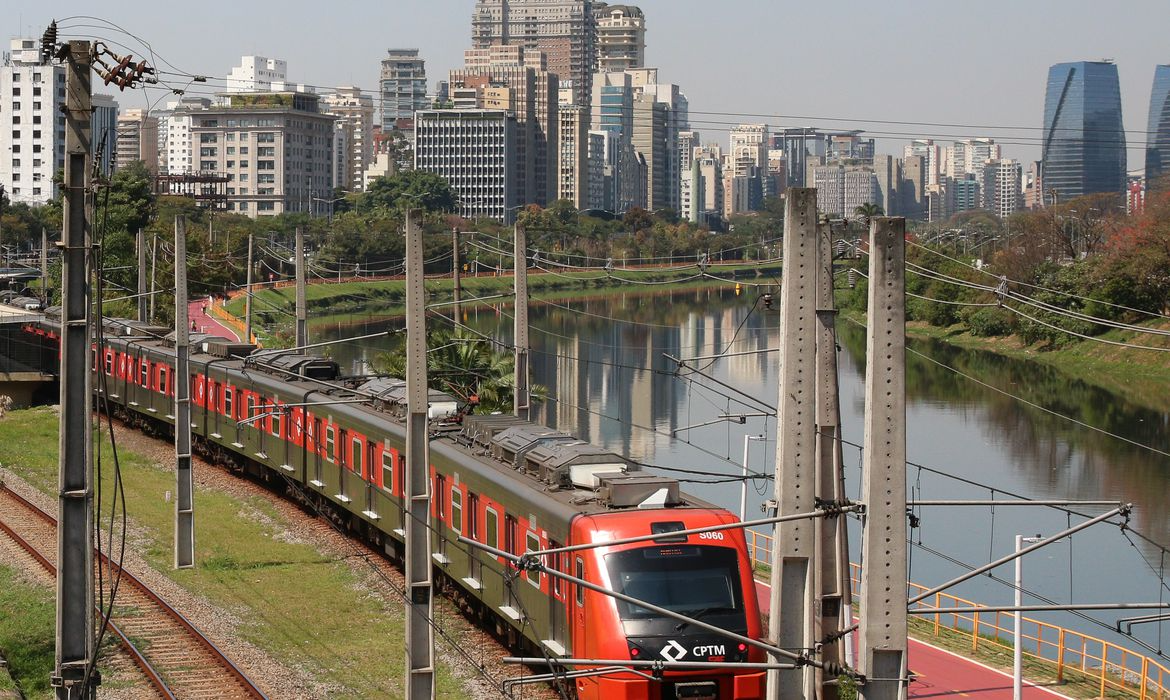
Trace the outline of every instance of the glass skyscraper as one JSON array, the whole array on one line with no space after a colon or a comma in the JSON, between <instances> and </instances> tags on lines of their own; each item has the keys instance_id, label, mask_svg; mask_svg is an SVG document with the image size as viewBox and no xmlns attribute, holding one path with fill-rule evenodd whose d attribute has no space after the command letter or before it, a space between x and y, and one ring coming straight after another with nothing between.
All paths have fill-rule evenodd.
<instances>
[{"instance_id":1,"label":"glass skyscraper","mask_svg":"<svg viewBox=\"0 0 1170 700\"><path fill-rule=\"evenodd\" d=\"M1044 115L1043 144L1043 185L1046 197L1053 195L1060 203L1082 195L1104 192L1123 192L1126 181L1126 143L1123 129L1119 82L1117 66L1110 62L1085 62L1058 63L1049 69Z\"/></svg>"},{"instance_id":2,"label":"glass skyscraper","mask_svg":"<svg viewBox=\"0 0 1170 700\"><path fill-rule=\"evenodd\" d=\"M1170 174L1170 65L1158 65L1155 69L1149 110L1145 162L1145 173L1148 190L1158 187L1157 179ZM1168 189L1164 186L1160 189Z\"/></svg>"}]
</instances>

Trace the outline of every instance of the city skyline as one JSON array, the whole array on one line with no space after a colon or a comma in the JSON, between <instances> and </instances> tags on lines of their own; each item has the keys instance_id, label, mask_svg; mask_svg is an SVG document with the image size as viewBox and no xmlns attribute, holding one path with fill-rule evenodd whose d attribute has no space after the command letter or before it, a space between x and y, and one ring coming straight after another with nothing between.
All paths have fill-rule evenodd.
<instances>
[{"instance_id":1,"label":"city skyline","mask_svg":"<svg viewBox=\"0 0 1170 700\"><path fill-rule=\"evenodd\" d=\"M695 0L644 0L638 4L646 16L646 65L659 68L665 81L679 84L691 100L692 126L707 139L727 144L729 128L738 123L767 122L773 125L863 129L879 139L878 151L896 154L913 136L932 137L941 142L988 135L1004 145L1005 156L1038 161L1047 68L1055 63L1113 58L1119 68L1130 172L1143 168L1150 89L1156 65L1168 62L1155 29L1170 19L1170 6L1150 1L1125 6L1126 14L1102 21L1099 5L1085 1L934 7L925 12L909 7L837 2L830 9L849 18L850 32L814 28L847 24L825 20L824 10L734 1L721 4L717 13ZM418 47L427 64L430 85L462 62L462 52L472 45L471 28L474 0L456 0L441 13L421 4L376 8L338 6L306 23L294 18L313 15L313 5L295 0L282 11L283 23L262 7L232 5L229 22L214 4L198 16L157 13L128 18L107 17L152 44L161 70L206 75L220 80L187 86L189 94L214 92L242 55L256 54L288 61L289 81L324 86L353 85L376 92L380 62L388 48ZM94 20L63 18L91 11L70 0L54 6L64 36L98 36L128 44L138 56L139 41L96 27ZM39 36L49 19L42 5L18 0L0 25L9 36ZM160 88L147 93L114 93L122 107L161 106L172 97ZM188 81L164 73L165 81L182 89ZM837 39L838 52L824 50L825 36ZM1060 18L1060 37L1049 32L1054 17ZM980 31L954 32L954 26L978 27ZM727 80L727 74L744 72L741 79ZM1015 131L988 127L1023 127Z\"/></svg>"}]
</instances>

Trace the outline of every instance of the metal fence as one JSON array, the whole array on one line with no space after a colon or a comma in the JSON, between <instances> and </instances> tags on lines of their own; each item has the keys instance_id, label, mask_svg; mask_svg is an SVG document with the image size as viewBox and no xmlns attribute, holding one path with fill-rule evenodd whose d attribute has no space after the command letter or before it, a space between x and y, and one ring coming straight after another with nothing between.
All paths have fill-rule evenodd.
<instances>
[{"instance_id":1,"label":"metal fence","mask_svg":"<svg viewBox=\"0 0 1170 700\"><path fill-rule=\"evenodd\" d=\"M1102 698L1108 692L1114 695L1154 700L1170 698L1170 670L1160 662L1107 641L1066 628L1026 617L1021 617L1021 645L1024 656L1049 667L1059 683L1071 679L1075 673L1077 680L1093 683ZM974 653L980 650L1011 654L1014 646L1014 614L1001 612L943 612L926 615L913 615L924 624L915 625L917 635L959 637ZM756 565L771 566L772 540L770 535L746 529L749 555ZM941 592L913 605L919 608L962 608L983 607L978 603ZM860 566L851 563L851 579L856 597L860 583ZM928 587L910 582L910 596L927 591Z\"/></svg>"}]
</instances>

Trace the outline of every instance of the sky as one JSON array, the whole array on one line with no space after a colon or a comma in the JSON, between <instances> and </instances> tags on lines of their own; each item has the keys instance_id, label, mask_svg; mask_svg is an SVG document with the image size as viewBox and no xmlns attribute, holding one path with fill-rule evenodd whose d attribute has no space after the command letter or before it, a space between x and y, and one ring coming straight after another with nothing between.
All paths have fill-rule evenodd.
<instances>
[{"instance_id":1,"label":"sky","mask_svg":"<svg viewBox=\"0 0 1170 700\"><path fill-rule=\"evenodd\" d=\"M880 137L878 151L900 155L905 138L933 136L938 140L987 136L998 138L1007 157L1038 160L1047 67L1056 62L1109 58L1118 63L1131 171L1141 169L1151 82L1155 64L1170 63L1170 1L1145 0L1105 3L1098 0L983 0L979 2L888 0L822 0L818 3L764 0L640 0L647 20L647 65L659 68L660 81L677 83L689 99L692 125L706 141L726 142L730 124L764 122L779 126L862 129ZM162 68L223 78L245 53L287 60L290 81L318 85L352 85L375 90L380 62L387 48L420 48L431 85L462 64L462 52L470 46L470 19L475 0L310 1L161 3L103 9L78 1L8 0L0 24L0 35L38 37L52 18L60 20L62 38L99 38L125 44L138 57L147 41ZM161 89L117 96L122 107L162 105L173 96ZM97 15L138 36L132 38L83 15ZM177 89L188 81L164 75ZM211 89L194 83L192 91Z\"/></svg>"}]
</instances>

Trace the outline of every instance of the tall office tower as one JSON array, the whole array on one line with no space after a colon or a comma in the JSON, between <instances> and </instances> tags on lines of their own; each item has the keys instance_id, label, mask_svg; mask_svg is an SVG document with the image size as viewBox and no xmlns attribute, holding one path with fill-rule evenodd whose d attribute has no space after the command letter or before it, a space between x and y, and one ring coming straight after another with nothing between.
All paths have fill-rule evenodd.
<instances>
[{"instance_id":1,"label":"tall office tower","mask_svg":"<svg viewBox=\"0 0 1170 700\"><path fill-rule=\"evenodd\" d=\"M1170 189L1170 183L1157 182L1162 178L1170 174L1170 65L1157 65L1155 69L1149 108L1145 160L1145 178L1147 190Z\"/></svg>"},{"instance_id":2,"label":"tall office tower","mask_svg":"<svg viewBox=\"0 0 1170 700\"><path fill-rule=\"evenodd\" d=\"M679 132L689 129L689 102L676 84L658 82L658 68L639 68L623 71L629 76L638 115L634 117L632 137L637 151L642 154L647 166L647 206L651 209L669 208L677 212L680 208L678 192L681 178L678 144Z\"/></svg>"},{"instance_id":3,"label":"tall office tower","mask_svg":"<svg viewBox=\"0 0 1170 700\"><path fill-rule=\"evenodd\" d=\"M981 202L981 183L975 179L973 175L966 175L960 178L947 178L944 192L946 197L948 216L964 211L968 211L980 208Z\"/></svg>"},{"instance_id":4,"label":"tall office tower","mask_svg":"<svg viewBox=\"0 0 1170 700\"><path fill-rule=\"evenodd\" d=\"M505 110L454 109L450 110L422 110L415 114L415 169L442 176L449 182L458 200L460 215L468 219L488 218L510 224L520 202L516 199L513 188L515 180L508 175L515 157L514 149L517 132L517 120L513 114Z\"/></svg>"},{"instance_id":5,"label":"tall office tower","mask_svg":"<svg viewBox=\"0 0 1170 700\"><path fill-rule=\"evenodd\" d=\"M103 94L93 94L92 99L93 111L92 128L92 136L94 147L94 157L98 160L97 167L104 176L112 175L114 163L114 153L117 136L118 105L112 96Z\"/></svg>"},{"instance_id":6,"label":"tall office tower","mask_svg":"<svg viewBox=\"0 0 1170 700\"><path fill-rule=\"evenodd\" d=\"M695 149L700 145L699 132L687 130L679 132L678 137L679 171L680 175L679 192L679 204L678 211L682 219L686 221L697 221L697 210L695 206L695 198L698 176L698 170L694 167L695 159Z\"/></svg>"},{"instance_id":7,"label":"tall office tower","mask_svg":"<svg viewBox=\"0 0 1170 700\"><path fill-rule=\"evenodd\" d=\"M1030 161L1025 176L1023 187L1024 200L1023 206L1028 209L1039 209L1045 206L1042 170L1042 163L1038 161Z\"/></svg>"},{"instance_id":8,"label":"tall office tower","mask_svg":"<svg viewBox=\"0 0 1170 700\"><path fill-rule=\"evenodd\" d=\"M381 97L380 118L384 131L395 128L397 121L413 119L414 111L428 108L427 95L427 82L424 59L420 58L418 49L389 49L387 57L381 61L380 84Z\"/></svg>"},{"instance_id":9,"label":"tall office tower","mask_svg":"<svg viewBox=\"0 0 1170 700\"><path fill-rule=\"evenodd\" d=\"M335 163L335 170L341 177L335 177L335 186L351 191L362 191L364 187L364 172L373 163L373 140L374 102L372 97L362 94L360 87L339 87L335 93L324 96L321 101L321 111L338 117L337 127L344 132L345 144Z\"/></svg>"},{"instance_id":10,"label":"tall office tower","mask_svg":"<svg viewBox=\"0 0 1170 700\"><path fill-rule=\"evenodd\" d=\"M320 112L318 95L302 92L258 92L254 93L225 93L226 104L193 113L190 134L193 148L198 148L197 171L222 173L228 176L226 210L255 218L293 212L311 212L314 198L331 198L334 186L333 163L334 117Z\"/></svg>"},{"instance_id":11,"label":"tall office tower","mask_svg":"<svg viewBox=\"0 0 1170 700\"><path fill-rule=\"evenodd\" d=\"M232 68L226 78L226 92L232 93L239 92L265 92L283 88L287 78L287 62L283 60L267 58L262 56L247 55L241 57L241 65Z\"/></svg>"},{"instance_id":12,"label":"tall office tower","mask_svg":"<svg viewBox=\"0 0 1170 700\"><path fill-rule=\"evenodd\" d=\"M546 206L557 198L558 184L558 77L548 70L544 55L539 51L529 51L520 46L498 45L483 49L470 49L465 52L465 67L449 73L450 94L454 105L482 109L505 109L514 112L516 120L514 185L511 192L519 204L535 204Z\"/></svg>"},{"instance_id":13,"label":"tall office tower","mask_svg":"<svg viewBox=\"0 0 1170 700\"><path fill-rule=\"evenodd\" d=\"M982 193L983 207L1001 219L1005 219L1022 207L1022 165L1014 159L995 159L987 162L982 172L983 180Z\"/></svg>"},{"instance_id":14,"label":"tall office tower","mask_svg":"<svg viewBox=\"0 0 1170 700\"><path fill-rule=\"evenodd\" d=\"M122 112L117 119L117 134L115 156L115 169L120 169L141 160L152 175L158 175L158 119L144 109L134 108Z\"/></svg>"},{"instance_id":15,"label":"tall office tower","mask_svg":"<svg viewBox=\"0 0 1170 700\"><path fill-rule=\"evenodd\" d=\"M1126 183L1126 143L1123 128L1119 81L1116 65L1108 61L1091 62L1082 61L1054 65L1049 69L1044 114L1042 160L1046 194L1054 192L1058 203L1091 193L1109 192L1122 193Z\"/></svg>"},{"instance_id":16,"label":"tall office tower","mask_svg":"<svg viewBox=\"0 0 1170 700\"><path fill-rule=\"evenodd\" d=\"M853 212L845 210L845 171L843 167L837 164L812 166L812 175L813 185L817 193L817 208L821 213L832 216L848 216Z\"/></svg>"},{"instance_id":17,"label":"tall office tower","mask_svg":"<svg viewBox=\"0 0 1170 700\"><path fill-rule=\"evenodd\" d=\"M643 67L645 63L645 18L641 9L631 5L609 5L603 2L595 2L593 10L597 25L596 48L597 46L597 72L616 72Z\"/></svg>"},{"instance_id":18,"label":"tall office tower","mask_svg":"<svg viewBox=\"0 0 1170 700\"><path fill-rule=\"evenodd\" d=\"M559 154L557 160L558 177L556 198L571 201L578 210L589 208L588 164L589 141L587 108L580 105L564 104L558 106L558 146Z\"/></svg>"},{"instance_id":19,"label":"tall office tower","mask_svg":"<svg viewBox=\"0 0 1170 700\"><path fill-rule=\"evenodd\" d=\"M714 218L722 218L724 202L723 151L718 144L710 143L695 149L693 166L697 171L696 185L694 195L694 205L696 212L694 221L701 223Z\"/></svg>"},{"instance_id":20,"label":"tall office tower","mask_svg":"<svg viewBox=\"0 0 1170 700\"><path fill-rule=\"evenodd\" d=\"M941 147L937 145L930 139L916 139L904 147L903 159L915 156L924 158L925 186L935 186L939 184L940 173L945 177L945 173L941 167Z\"/></svg>"},{"instance_id":21,"label":"tall office tower","mask_svg":"<svg viewBox=\"0 0 1170 700\"><path fill-rule=\"evenodd\" d=\"M587 105L592 94L592 78L595 68L597 27L593 12L593 0L477 0L472 19L472 40L474 48L485 49L493 45L517 45L526 49L543 51L547 57L548 70L563 79L572 81L576 104Z\"/></svg>"},{"instance_id":22,"label":"tall office tower","mask_svg":"<svg viewBox=\"0 0 1170 700\"><path fill-rule=\"evenodd\" d=\"M990 138L977 138L956 141L946 149L946 176L954 178L961 178L967 174L975 175L977 180L981 180L983 167L986 161L1001 158L1001 147Z\"/></svg>"},{"instance_id":23,"label":"tall office tower","mask_svg":"<svg viewBox=\"0 0 1170 700\"><path fill-rule=\"evenodd\" d=\"M877 198L873 203L879 205L886 216L896 216L901 214L899 195L899 189L902 178L902 162L890 155L876 155L873 160L873 171L876 179L877 193Z\"/></svg>"},{"instance_id":24,"label":"tall office tower","mask_svg":"<svg viewBox=\"0 0 1170 700\"><path fill-rule=\"evenodd\" d=\"M12 39L9 52L0 71L0 140L4 147L4 157L0 158L0 184L11 201L34 205L43 204L56 197L57 187L53 181L55 173L64 166L64 115L61 108L65 101L65 67L40 63L40 41L32 39Z\"/></svg>"},{"instance_id":25,"label":"tall office tower","mask_svg":"<svg viewBox=\"0 0 1170 700\"><path fill-rule=\"evenodd\" d=\"M881 204L882 197L877 177L871 168L865 167L850 167L846 166L842 182L843 190L843 215L847 217L853 217L858 208L866 204Z\"/></svg>"},{"instance_id":26,"label":"tall office tower","mask_svg":"<svg viewBox=\"0 0 1170 700\"><path fill-rule=\"evenodd\" d=\"M726 175L733 178L750 178L759 183L748 183L743 186L752 194L746 199L737 196L732 198L737 202L742 203L746 201L748 209L736 208L736 212L757 209L762 205L762 198L772 193L765 189L765 180L764 175L767 171L769 137L767 124L747 124L732 127L730 135L729 161Z\"/></svg>"},{"instance_id":27,"label":"tall office tower","mask_svg":"<svg viewBox=\"0 0 1170 700\"><path fill-rule=\"evenodd\" d=\"M907 156L902 159L902 172L898 187L899 193L899 204L902 215L910 219L923 219L926 214L926 175L925 156Z\"/></svg>"}]
</instances>

